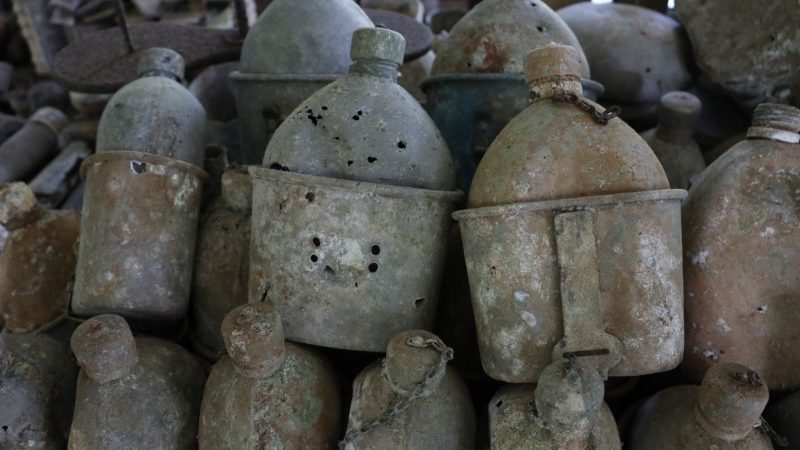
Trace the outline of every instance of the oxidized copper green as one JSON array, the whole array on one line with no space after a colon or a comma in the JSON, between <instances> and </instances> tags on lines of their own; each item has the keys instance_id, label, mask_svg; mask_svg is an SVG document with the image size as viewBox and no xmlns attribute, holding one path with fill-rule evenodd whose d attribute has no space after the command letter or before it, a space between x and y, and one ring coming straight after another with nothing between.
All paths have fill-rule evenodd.
<instances>
[{"instance_id":1,"label":"oxidized copper green","mask_svg":"<svg viewBox=\"0 0 800 450\"><path fill-rule=\"evenodd\" d=\"M70 450L110 449L121 450L192 450L196 445L199 412L206 372L195 357L175 343L149 337L133 337L125 320L120 316L104 314L96 316L82 323L72 335L71 347L81 368L77 383L75 408L68 446Z\"/></svg>"},{"instance_id":2,"label":"oxidized copper green","mask_svg":"<svg viewBox=\"0 0 800 450\"><path fill-rule=\"evenodd\" d=\"M242 151L243 164L257 164L261 162L266 147L276 129L304 99L347 72L350 37L357 28L372 26L372 22L353 0L276 0L271 2L248 32L242 48L239 69L230 75L235 82Z\"/></svg>"},{"instance_id":3,"label":"oxidized copper green","mask_svg":"<svg viewBox=\"0 0 800 450\"><path fill-rule=\"evenodd\" d=\"M216 363L208 379L202 403L199 430L199 450L240 450L273 448L328 449L334 448L341 432L341 401L337 375L329 362L308 348L284 341L281 319L274 308L265 303L255 303L237 307L226 316L221 328L228 354Z\"/></svg>"},{"instance_id":4,"label":"oxidized copper green","mask_svg":"<svg viewBox=\"0 0 800 450\"><path fill-rule=\"evenodd\" d=\"M197 99L178 82L183 74L183 63L179 54L167 49L150 49L142 54L139 79L122 88L109 102L101 119L97 141L97 153L82 163L81 172L86 184L75 288L71 306L75 314L85 316L102 313L114 313L149 324L168 324L181 320L186 314L189 301L196 234L203 181L208 176L202 169L205 145L205 112Z\"/></svg>"},{"instance_id":5,"label":"oxidized copper green","mask_svg":"<svg viewBox=\"0 0 800 450\"><path fill-rule=\"evenodd\" d=\"M251 257L250 262L250 301L272 301L281 314L287 339L310 344L363 351L382 351L393 334L411 328L431 328L434 319L444 261L450 212L462 195L455 188L452 159L446 145L431 119L414 99L396 83L397 71L403 57L404 40L400 34L386 29L363 28L355 32L351 54L355 62L349 74L311 96L278 128L265 154L263 167L250 167L254 185Z\"/></svg>"},{"instance_id":6,"label":"oxidized copper green","mask_svg":"<svg viewBox=\"0 0 800 450\"><path fill-rule=\"evenodd\" d=\"M531 52L526 70L535 101L507 125L493 143L475 174L467 209L453 213L461 228L483 367L490 377L512 383L533 383L549 362L577 351L591 351L606 355L599 367L601 375L628 376L671 370L680 362L683 351L683 317L680 206L685 191L670 190L662 167L648 145L627 125L581 95L579 58L575 49L553 43Z\"/></svg>"}]
</instances>

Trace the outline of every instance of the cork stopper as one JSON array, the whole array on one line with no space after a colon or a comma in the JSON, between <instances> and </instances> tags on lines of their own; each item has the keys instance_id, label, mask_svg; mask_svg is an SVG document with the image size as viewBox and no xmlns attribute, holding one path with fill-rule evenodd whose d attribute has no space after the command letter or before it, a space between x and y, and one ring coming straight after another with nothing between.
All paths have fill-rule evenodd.
<instances>
[{"instance_id":1,"label":"cork stopper","mask_svg":"<svg viewBox=\"0 0 800 450\"><path fill-rule=\"evenodd\" d=\"M353 63L350 72L362 73L396 80L399 66L404 62L405 40L401 34L385 28L376 27L374 28L360 28L353 33L350 54Z\"/></svg>"},{"instance_id":2,"label":"cork stopper","mask_svg":"<svg viewBox=\"0 0 800 450\"><path fill-rule=\"evenodd\" d=\"M238 307L229 312L224 319L221 328L224 344L228 354L233 361L238 372L246 376L255 377L270 377L283 366L285 358L285 348L283 328L280 316L271 305L264 303L250 303Z\"/></svg>"},{"instance_id":3,"label":"cork stopper","mask_svg":"<svg viewBox=\"0 0 800 450\"><path fill-rule=\"evenodd\" d=\"M384 373L388 380L393 390L399 394L405 394L419 384L424 382L431 370L437 366L441 358L441 349L444 345L439 337L432 333L422 330L409 330L394 335L388 344L383 366ZM444 376L445 371L441 370L431 381L426 390L428 394L437 388ZM435 348L440 343L440 349Z\"/></svg>"},{"instance_id":4,"label":"cork stopper","mask_svg":"<svg viewBox=\"0 0 800 450\"><path fill-rule=\"evenodd\" d=\"M701 101L694 95L690 93L681 91L674 91L666 94L661 97L658 108L658 123L657 134L670 138L686 137L691 138L695 126L699 118L702 107Z\"/></svg>"},{"instance_id":5,"label":"cork stopper","mask_svg":"<svg viewBox=\"0 0 800 450\"><path fill-rule=\"evenodd\" d=\"M138 355L134 338L125 319L117 315L103 314L91 318L84 322L76 328L71 337L71 347L80 367L89 377L98 383L106 383L127 376L138 361Z\"/></svg>"},{"instance_id":6,"label":"cork stopper","mask_svg":"<svg viewBox=\"0 0 800 450\"><path fill-rule=\"evenodd\" d=\"M12 182L0 188L0 224L9 231L23 227L38 217L40 209L35 195L28 185L22 182Z\"/></svg>"},{"instance_id":7,"label":"cork stopper","mask_svg":"<svg viewBox=\"0 0 800 450\"><path fill-rule=\"evenodd\" d=\"M183 79L185 66L184 61L180 54L168 48L156 48L145 49L139 56L137 73L139 77L154 76L166 76L178 81Z\"/></svg>"},{"instance_id":8,"label":"cork stopper","mask_svg":"<svg viewBox=\"0 0 800 450\"><path fill-rule=\"evenodd\" d=\"M56 108L48 106L37 109L34 114L30 117L30 121L38 123L43 125L52 131L54 135L58 135L61 131L68 123L68 118L63 112Z\"/></svg>"},{"instance_id":9,"label":"cork stopper","mask_svg":"<svg viewBox=\"0 0 800 450\"><path fill-rule=\"evenodd\" d=\"M800 142L800 109L788 105L768 103L762 103L757 106L754 112L751 126L747 132L747 138L754 138L769 139L789 143L796 143Z\"/></svg>"},{"instance_id":10,"label":"cork stopper","mask_svg":"<svg viewBox=\"0 0 800 450\"><path fill-rule=\"evenodd\" d=\"M592 424L592 417L603 402L604 390L603 381L598 372L575 361L559 360L552 363L540 374L535 392L535 404L540 416L549 430L553 433L567 438L585 432Z\"/></svg>"},{"instance_id":11,"label":"cork stopper","mask_svg":"<svg viewBox=\"0 0 800 450\"><path fill-rule=\"evenodd\" d=\"M718 438L731 441L742 439L760 424L760 418L769 398L769 392L767 387L756 372L745 366L732 363L720 363L711 367L706 374L700 387L695 414L699 422L708 433Z\"/></svg>"},{"instance_id":12,"label":"cork stopper","mask_svg":"<svg viewBox=\"0 0 800 450\"><path fill-rule=\"evenodd\" d=\"M526 81L536 97L548 97L556 90L566 91L578 95L582 95L582 88L580 82L581 66L579 52L571 46L551 42L532 51L526 55L524 62L524 73Z\"/></svg>"},{"instance_id":13,"label":"cork stopper","mask_svg":"<svg viewBox=\"0 0 800 450\"><path fill-rule=\"evenodd\" d=\"M242 211L247 211L251 209L252 203L252 183L247 168L242 166L229 169L222 174L221 181L221 194L225 203L230 207Z\"/></svg>"}]
</instances>

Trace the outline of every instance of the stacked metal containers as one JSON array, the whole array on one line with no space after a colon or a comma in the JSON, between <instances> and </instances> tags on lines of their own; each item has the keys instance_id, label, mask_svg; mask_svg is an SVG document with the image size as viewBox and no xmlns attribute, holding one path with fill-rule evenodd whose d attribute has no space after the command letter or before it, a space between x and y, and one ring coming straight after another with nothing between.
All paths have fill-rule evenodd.
<instances>
[{"instance_id":1,"label":"stacked metal containers","mask_svg":"<svg viewBox=\"0 0 800 450\"><path fill-rule=\"evenodd\" d=\"M276 0L271 2L248 33L243 45L238 70L230 74L235 82L242 151L242 162L246 164L260 164L266 147L276 129L304 99L316 91L343 75L347 70L350 38L355 29L372 26L372 22L354 1L348 0Z\"/></svg>"},{"instance_id":2,"label":"stacked metal containers","mask_svg":"<svg viewBox=\"0 0 800 450\"><path fill-rule=\"evenodd\" d=\"M351 52L353 63L349 74L306 99L277 130L266 151L263 166L250 168L253 181L252 236L250 267L250 301L271 301L281 314L287 339L323 346L364 351L383 351L392 335L408 329L429 329L433 322L444 259L450 212L462 195L456 191L451 155L436 127L418 103L396 83L398 67L403 61L404 40L400 34L385 29L363 28L354 33Z\"/></svg>"}]
</instances>

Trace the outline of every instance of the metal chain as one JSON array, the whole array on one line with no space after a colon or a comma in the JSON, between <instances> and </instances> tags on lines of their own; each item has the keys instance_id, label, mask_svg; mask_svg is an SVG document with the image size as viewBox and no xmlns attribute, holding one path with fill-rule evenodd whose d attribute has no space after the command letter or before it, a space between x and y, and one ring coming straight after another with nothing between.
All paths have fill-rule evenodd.
<instances>
[{"instance_id":1,"label":"metal chain","mask_svg":"<svg viewBox=\"0 0 800 450\"><path fill-rule=\"evenodd\" d=\"M411 347L422 348L430 347L440 352L440 357L437 363L429 369L423 380L415 385L408 391L401 394L397 394L392 403L373 420L347 433L339 443L339 449L343 450L346 446L374 429L387 424L407 410L415 400L423 396L429 386L434 380L441 379L446 369L447 363L453 359L453 349L449 348L439 339L426 339L420 336L412 336L405 343Z\"/></svg>"},{"instance_id":2,"label":"metal chain","mask_svg":"<svg viewBox=\"0 0 800 450\"><path fill-rule=\"evenodd\" d=\"M787 447L789 443L788 439L782 436L768 424L766 420L762 417L761 417L759 425L756 427L773 442L777 445L781 447Z\"/></svg>"},{"instance_id":3,"label":"metal chain","mask_svg":"<svg viewBox=\"0 0 800 450\"><path fill-rule=\"evenodd\" d=\"M601 112L597 108L582 97L574 93L561 90L556 90L551 98L554 103L570 103L582 110L589 113L594 121L598 124L604 126L608 124L610 120L617 116L621 111L620 107L615 105L608 108Z\"/></svg>"}]
</instances>

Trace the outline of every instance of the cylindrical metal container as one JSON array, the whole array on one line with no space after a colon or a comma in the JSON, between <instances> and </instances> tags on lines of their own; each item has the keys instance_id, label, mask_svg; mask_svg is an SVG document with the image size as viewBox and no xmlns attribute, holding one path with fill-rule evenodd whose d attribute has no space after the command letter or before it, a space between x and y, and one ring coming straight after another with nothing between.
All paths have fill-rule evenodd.
<instances>
[{"instance_id":1,"label":"cylindrical metal container","mask_svg":"<svg viewBox=\"0 0 800 450\"><path fill-rule=\"evenodd\" d=\"M282 317L288 339L328 347L377 352L383 350L393 334L411 328L430 328L433 324L444 261L450 213L462 194L453 190L455 182L450 153L434 124L415 100L396 83L397 69L403 58L403 36L390 30L366 28L354 33L352 54L355 61L350 74L307 99L276 132L266 152L263 167L250 168L254 183L250 283L250 301L272 300Z\"/></svg>"},{"instance_id":2,"label":"cylindrical metal container","mask_svg":"<svg viewBox=\"0 0 800 450\"><path fill-rule=\"evenodd\" d=\"M683 351L683 331L680 203L686 191L668 190L668 181L654 153L641 138L618 118L612 118L598 105L581 97L578 56L572 48L551 43L531 53L525 70L536 100L501 132L479 165L469 196L469 209L453 213L461 227L482 361L487 374L504 382L533 383L552 359L578 352L590 351L606 355L600 365L601 375L628 376L670 370L680 362Z\"/></svg>"},{"instance_id":3,"label":"cylindrical metal container","mask_svg":"<svg viewBox=\"0 0 800 450\"><path fill-rule=\"evenodd\" d=\"M667 388L644 402L632 422L630 437L625 446L633 450L685 450L712 449L773 450L769 435L770 431L761 417L769 397L768 388L756 372L742 365L730 363L712 365L700 386L686 385Z\"/></svg>"},{"instance_id":4,"label":"cylindrical metal container","mask_svg":"<svg viewBox=\"0 0 800 450\"><path fill-rule=\"evenodd\" d=\"M30 175L39 167L43 165L58 152L58 135L60 131L67 123L67 117L60 111L51 107L45 107L36 111L22 128L0 145L0 184L21 180Z\"/></svg>"},{"instance_id":5,"label":"cylindrical metal container","mask_svg":"<svg viewBox=\"0 0 800 450\"><path fill-rule=\"evenodd\" d=\"M800 389L800 331L796 318L800 297L800 218L797 207L800 184L800 109L784 105L762 104L757 108L746 139L732 147L706 169L692 188L684 208L684 260L686 323L686 356L682 365L692 380L700 380L707 369L715 362L742 362L757 371L772 390Z\"/></svg>"},{"instance_id":6,"label":"cylindrical metal container","mask_svg":"<svg viewBox=\"0 0 800 450\"><path fill-rule=\"evenodd\" d=\"M661 98L658 111L658 124L656 128L643 132L642 136L651 147L661 163L666 173L672 188L677 189L688 189L692 182L706 167L700 147L693 139L693 134L702 106L699 99L688 92L675 91L666 94Z\"/></svg>"},{"instance_id":7,"label":"cylindrical metal container","mask_svg":"<svg viewBox=\"0 0 800 450\"><path fill-rule=\"evenodd\" d=\"M529 104L528 89L523 77L523 61L525 53L551 41L579 48L581 63L581 76L587 80L587 93L603 88L597 84L589 81L589 68L576 37L563 21L545 2L516 0L486 0L480 3L459 21L439 47L430 78L421 86L427 97L427 108L454 154L456 162L460 189L467 191L479 162L489 145L506 124Z\"/></svg>"},{"instance_id":8,"label":"cylindrical metal container","mask_svg":"<svg viewBox=\"0 0 800 450\"><path fill-rule=\"evenodd\" d=\"M77 212L45 209L39 206L33 192L23 183L11 183L0 190L0 224L10 232L0 256L0 309L6 329L14 333L38 331L52 326L65 317L71 292L76 261L75 246L78 239L80 218Z\"/></svg>"},{"instance_id":9,"label":"cylindrical metal container","mask_svg":"<svg viewBox=\"0 0 800 450\"><path fill-rule=\"evenodd\" d=\"M453 352L435 334L421 330L408 330L394 336L388 344L385 358L368 366L354 379L347 432L339 445L339 449L348 450L371 449L474 450L475 422L473 406L466 385L454 369L447 367L447 362L453 358Z\"/></svg>"},{"instance_id":10,"label":"cylindrical metal container","mask_svg":"<svg viewBox=\"0 0 800 450\"><path fill-rule=\"evenodd\" d=\"M73 450L105 449L136 450L190 450L195 448L200 407L206 376L204 368L190 353L175 343L148 337L133 337L125 320L120 316L104 314L89 319L77 328L72 337L71 347L81 368L77 383L74 416L69 436L68 449Z\"/></svg>"},{"instance_id":11,"label":"cylindrical metal container","mask_svg":"<svg viewBox=\"0 0 800 450\"><path fill-rule=\"evenodd\" d=\"M65 447L72 417L77 369L69 354L68 349L51 337L37 334L0 334L0 430L0 448L12 450L27 449L57 450Z\"/></svg>"},{"instance_id":12,"label":"cylindrical metal container","mask_svg":"<svg viewBox=\"0 0 800 450\"><path fill-rule=\"evenodd\" d=\"M603 380L593 367L583 367L578 361L560 360L553 363L543 371L537 385L508 385L500 389L491 400L489 406L490 448L497 450L581 450L590 449L617 450L621 449L620 437L611 410L603 401Z\"/></svg>"},{"instance_id":13,"label":"cylindrical metal container","mask_svg":"<svg viewBox=\"0 0 800 450\"><path fill-rule=\"evenodd\" d=\"M341 409L340 388L335 370L328 361L306 347L284 341L281 318L273 308L264 302L238 306L226 316L221 328L228 354L215 364L206 385L201 411L199 430L199 450L258 450L267 448L328 449L334 448L341 432Z\"/></svg>"},{"instance_id":14,"label":"cylindrical metal container","mask_svg":"<svg viewBox=\"0 0 800 450\"><path fill-rule=\"evenodd\" d=\"M248 32L242 48L239 69L231 74L236 86L236 95L242 147L242 163L257 164L261 162L266 147L276 129L304 99L347 72L349 46L352 33L358 28L372 26L372 22L353 0L276 0L271 2Z\"/></svg>"},{"instance_id":15,"label":"cylindrical metal container","mask_svg":"<svg viewBox=\"0 0 800 450\"><path fill-rule=\"evenodd\" d=\"M175 322L185 317L189 300L196 234L203 182L207 175L202 169L205 144L205 114L201 105L178 81L183 75L183 63L178 54L167 49L151 49L144 53L140 65L140 78L121 89L110 101L103 114L98 134L97 153L82 164L81 171L85 184L82 230L72 305L74 314L85 316L103 313L118 313L129 319L160 324Z\"/></svg>"},{"instance_id":16,"label":"cylindrical metal container","mask_svg":"<svg viewBox=\"0 0 800 450\"><path fill-rule=\"evenodd\" d=\"M200 220L192 285L191 318L190 336L196 351L208 359L215 360L226 352L220 328L225 315L237 306L246 303L248 299L248 289L252 188L250 177L245 168L231 168L222 175L221 194L211 205Z\"/></svg>"}]
</instances>

